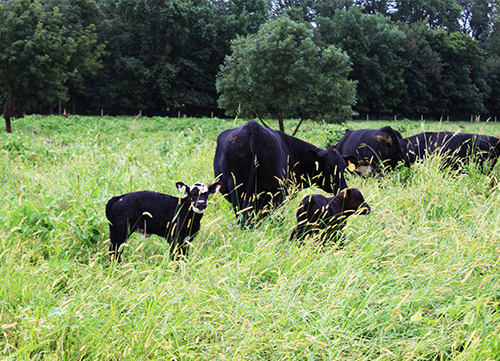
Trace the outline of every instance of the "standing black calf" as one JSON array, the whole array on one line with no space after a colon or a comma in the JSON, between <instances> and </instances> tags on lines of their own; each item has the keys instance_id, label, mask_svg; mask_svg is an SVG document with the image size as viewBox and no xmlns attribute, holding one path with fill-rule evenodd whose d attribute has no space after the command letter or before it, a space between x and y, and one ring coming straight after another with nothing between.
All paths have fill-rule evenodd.
<instances>
[{"instance_id":1,"label":"standing black calf","mask_svg":"<svg viewBox=\"0 0 500 361\"><path fill-rule=\"evenodd\" d=\"M121 260L120 246L128 239L133 232L141 233L148 237L153 234L163 237L171 244L171 256L186 255L190 243L200 228L200 221L206 208L209 195L217 192L221 185L220 181L208 186L197 182L190 187L181 182L176 182L177 188L187 195L185 199L151 191L138 191L111 198L106 205L106 215L110 224L110 238L111 244L109 250L110 260L116 259Z\"/></svg>"},{"instance_id":2,"label":"standing black calf","mask_svg":"<svg viewBox=\"0 0 500 361\"><path fill-rule=\"evenodd\" d=\"M315 194L307 196L302 200L296 214L298 223L297 227L292 233L290 238L303 240L306 236L321 232L320 240L321 246L330 241L335 242L342 247L342 231L345 226L348 217L361 208L360 214L368 214L371 210L370 206L366 203L363 196L359 190L355 188L343 189L337 196L328 198L319 194Z\"/></svg>"}]
</instances>

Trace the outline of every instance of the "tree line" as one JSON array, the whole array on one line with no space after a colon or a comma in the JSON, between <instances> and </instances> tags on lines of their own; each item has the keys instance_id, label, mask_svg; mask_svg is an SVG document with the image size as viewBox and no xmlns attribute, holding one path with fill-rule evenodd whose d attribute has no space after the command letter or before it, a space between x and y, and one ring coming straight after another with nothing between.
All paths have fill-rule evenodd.
<instances>
[{"instance_id":1,"label":"tree line","mask_svg":"<svg viewBox=\"0 0 500 361\"><path fill-rule=\"evenodd\" d=\"M500 113L500 15L497 1L477 0L408 0L403 1L355 0L3 0L0 5L0 94L6 120L26 112L53 113L64 111L81 114L134 114L175 116L180 113L192 116L234 115L237 107L246 107L242 102L230 105L227 113L219 106L232 103L228 97L224 101L223 85L217 90L217 82L223 83L222 71L230 65L232 54L242 49L243 39L254 39L259 30L283 18L305 31L315 47L329 52L322 62L327 69L330 59L336 58L346 65L336 70L338 81L330 82L332 88L341 81L345 86L355 84L355 94L351 102L352 113L362 117L413 117L467 119L472 116L493 117ZM314 99L314 89L309 89L306 98L317 104L328 91L319 88L318 99ZM313 113L297 109L292 115L304 117ZM337 113L345 115L346 104L336 105ZM268 55L267 63L281 61ZM259 41L273 41L271 37L262 37ZM304 49L315 52L311 44ZM337 100L344 93L337 91ZM329 115L335 107L326 110Z\"/></svg>"}]
</instances>

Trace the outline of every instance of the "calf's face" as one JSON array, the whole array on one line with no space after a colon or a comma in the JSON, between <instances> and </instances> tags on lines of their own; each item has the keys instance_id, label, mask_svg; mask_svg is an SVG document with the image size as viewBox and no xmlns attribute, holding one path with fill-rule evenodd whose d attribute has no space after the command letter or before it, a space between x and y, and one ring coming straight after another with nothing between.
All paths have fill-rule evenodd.
<instances>
[{"instance_id":1,"label":"calf's face","mask_svg":"<svg viewBox=\"0 0 500 361\"><path fill-rule=\"evenodd\" d=\"M181 182L177 182L176 185L179 190L187 195L188 201L190 204L193 211L198 214L203 214L207 206L208 198L210 194L214 194L219 190L221 186L221 182L217 181L209 186L201 183L195 183L189 188L185 183Z\"/></svg>"},{"instance_id":2,"label":"calf's face","mask_svg":"<svg viewBox=\"0 0 500 361\"><path fill-rule=\"evenodd\" d=\"M349 188L344 190L341 194L344 198L342 207L344 212L349 211L354 212L360 209L360 214L367 214L371 212L371 207L366 203L362 194L358 189L354 188Z\"/></svg>"}]
</instances>

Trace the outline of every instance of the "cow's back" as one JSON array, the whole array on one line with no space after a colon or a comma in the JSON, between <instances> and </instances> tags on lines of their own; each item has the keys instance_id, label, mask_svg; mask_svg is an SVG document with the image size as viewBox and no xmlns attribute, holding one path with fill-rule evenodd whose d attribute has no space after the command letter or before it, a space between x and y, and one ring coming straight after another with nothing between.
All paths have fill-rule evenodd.
<instances>
[{"instance_id":1,"label":"cow's back","mask_svg":"<svg viewBox=\"0 0 500 361\"><path fill-rule=\"evenodd\" d=\"M467 161L471 159L477 162L482 169L484 166L485 162L489 161L491 165L490 170L494 167L500 154L500 139L487 135L463 133L441 132L423 132L404 139L400 142L407 148L409 152L413 153L415 158L424 158L428 155L433 154L438 154L445 158L446 163L454 164L458 161ZM482 170L488 172L487 168Z\"/></svg>"},{"instance_id":2,"label":"cow's back","mask_svg":"<svg viewBox=\"0 0 500 361\"><path fill-rule=\"evenodd\" d=\"M114 223L116 219L128 219L132 223L144 218L159 219L174 219L180 204L180 198L152 191L138 191L111 198L106 205L106 216L111 223ZM158 230L151 230L151 234L156 231L163 233L167 224L161 224L156 227ZM129 226L135 226L133 224Z\"/></svg>"},{"instance_id":3,"label":"cow's back","mask_svg":"<svg viewBox=\"0 0 500 361\"><path fill-rule=\"evenodd\" d=\"M222 180L221 194L226 194L239 184L248 185L253 176L257 181L257 191L261 188L265 189L278 186L277 178L281 180L284 176L283 169L286 169L286 145L282 143L279 133L269 128L264 128L255 121L250 121L240 127L226 130L219 134L214 159L214 175Z\"/></svg>"},{"instance_id":4,"label":"cow's back","mask_svg":"<svg viewBox=\"0 0 500 361\"><path fill-rule=\"evenodd\" d=\"M303 223L307 221L309 223L316 223L319 219L324 218L328 211L329 199L321 194L313 194L307 196L303 198L299 206L296 214L298 223Z\"/></svg>"},{"instance_id":5,"label":"cow's back","mask_svg":"<svg viewBox=\"0 0 500 361\"><path fill-rule=\"evenodd\" d=\"M455 154L456 156L465 157L475 148L481 148L480 144L483 143L480 139L481 135L463 133L441 132L423 132L403 139L403 142L407 142L407 144L411 144L414 152L421 158L428 154L438 153L444 156Z\"/></svg>"}]
</instances>

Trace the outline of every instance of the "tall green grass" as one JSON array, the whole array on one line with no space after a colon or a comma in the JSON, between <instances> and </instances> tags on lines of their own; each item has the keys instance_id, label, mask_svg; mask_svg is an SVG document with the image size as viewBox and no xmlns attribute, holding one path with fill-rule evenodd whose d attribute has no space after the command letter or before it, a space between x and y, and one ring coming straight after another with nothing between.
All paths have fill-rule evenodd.
<instances>
[{"instance_id":1,"label":"tall green grass","mask_svg":"<svg viewBox=\"0 0 500 361\"><path fill-rule=\"evenodd\" d=\"M359 188L372 208L370 215L349 217L344 249L316 250L312 242L302 246L287 240L295 224L295 210L304 195L322 191L309 189L298 192L252 230L238 228L230 204L219 195L212 197L187 261L170 261L167 246L162 238L134 235L127 241L122 264L108 263L109 233L103 209L110 196L145 188L176 195L175 182L213 181L212 162L216 138L221 130L243 124L243 120L193 119L28 116L13 123L14 135L0 134L0 183L3 191L0 206L0 358L8 360L356 360L495 360L500 358L500 291L498 245L500 237L500 192L498 184L499 165L488 178L472 167L466 172L440 169L439 159L431 158L408 169L402 168L383 177L363 178L347 175L348 186ZM500 126L494 123L402 122L354 122L341 126L306 122L297 136L320 146L330 145L343 129L374 128L389 124L408 136L424 130L458 130L499 135ZM295 122L289 121L286 128L291 130Z\"/></svg>"}]
</instances>

